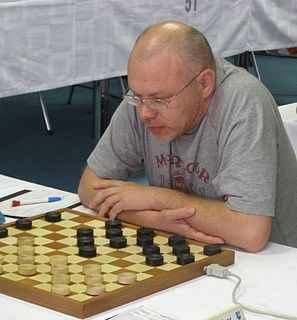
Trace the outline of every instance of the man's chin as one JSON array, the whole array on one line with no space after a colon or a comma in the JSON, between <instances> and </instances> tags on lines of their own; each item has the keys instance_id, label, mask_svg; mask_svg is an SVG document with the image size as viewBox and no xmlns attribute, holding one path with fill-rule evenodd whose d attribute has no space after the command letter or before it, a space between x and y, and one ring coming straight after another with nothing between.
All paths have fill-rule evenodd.
<instances>
[{"instance_id":1,"label":"man's chin","mask_svg":"<svg viewBox=\"0 0 297 320\"><path fill-rule=\"evenodd\" d=\"M163 142L168 142L173 140L176 138L176 134L174 134L174 132L167 127L163 126L164 127L148 127L148 129L150 132L158 141Z\"/></svg>"},{"instance_id":2,"label":"man's chin","mask_svg":"<svg viewBox=\"0 0 297 320\"><path fill-rule=\"evenodd\" d=\"M163 133L163 134L152 133L152 134L158 141L163 142L169 142L175 139L176 137L174 135L170 134L166 133L168 134Z\"/></svg>"}]
</instances>

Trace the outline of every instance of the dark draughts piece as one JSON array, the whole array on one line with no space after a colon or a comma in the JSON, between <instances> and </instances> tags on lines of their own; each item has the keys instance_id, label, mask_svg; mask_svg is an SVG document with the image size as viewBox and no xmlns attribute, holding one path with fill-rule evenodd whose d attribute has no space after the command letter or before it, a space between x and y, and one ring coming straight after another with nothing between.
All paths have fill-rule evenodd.
<instances>
[{"instance_id":1,"label":"dark draughts piece","mask_svg":"<svg viewBox=\"0 0 297 320\"><path fill-rule=\"evenodd\" d=\"M143 247L143 254L146 255L156 254L160 254L160 247L156 245L147 245Z\"/></svg>"},{"instance_id":2,"label":"dark draughts piece","mask_svg":"<svg viewBox=\"0 0 297 320\"><path fill-rule=\"evenodd\" d=\"M121 221L114 219L112 220L107 220L105 223L105 229L120 229L122 228L122 224Z\"/></svg>"},{"instance_id":3,"label":"dark draughts piece","mask_svg":"<svg viewBox=\"0 0 297 320\"><path fill-rule=\"evenodd\" d=\"M114 237L121 237L123 235L123 231L120 229L115 228L111 229L106 229L106 238L109 238L110 239Z\"/></svg>"},{"instance_id":4,"label":"dark draughts piece","mask_svg":"<svg viewBox=\"0 0 297 320\"><path fill-rule=\"evenodd\" d=\"M95 257L96 255L96 247L94 246L83 246L79 247L79 256L84 257Z\"/></svg>"},{"instance_id":5,"label":"dark draughts piece","mask_svg":"<svg viewBox=\"0 0 297 320\"><path fill-rule=\"evenodd\" d=\"M182 265L183 265L194 262L195 260L195 258L193 254L184 253L186 254L181 254L177 256L177 264Z\"/></svg>"},{"instance_id":6,"label":"dark draughts piece","mask_svg":"<svg viewBox=\"0 0 297 320\"><path fill-rule=\"evenodd\" d=\"M123 248L127 246L127 239L124 237L114 237L110 239L110 247L115 248Z\"/></svg>"},{"instance_id":7,"label":"dark draughts piece","mask_svg":"<svg viewBox=\"0 0 297 320\"><path fill-rule=\"evenodd\" d=\"M77 231L77 237L93 237L94 231L92 228L78 228Z\"/></svg>"},{"instance_id":8,"label":"dark draughts piece","mask_svg":"<svg viewBox=\"0 0 297 320\"><path fill-rule=\"evenodd\" d=\"M177 245L173 246L173 254L179 256L177 255L183 254L190 253L190 248L189 246L185 244L180 244L182 245Z\"/></svg>"},{"instance_id":9,"label":"dark draughts piece","mask_svg":"<svg viewBox=\"0 0 297 320\"><path fill-rule=\"evenodd\" d=\"M78 237L77 240L77 244L79 247L83 246L81 247L86 246L93 246L94 244L94 238L92 237Z\"/></svg>"},{"instance_id":10,"label":"dark draughts piece","mask_svg":"<svg viewBox=\"0 0 297 320\"><path fill-rule=\"evenodd\" d=\"M203 251L204 255L211 256L222 252L222 249L220 245L210 244L212 245L208 245L204 246L204 247Z\"/></svg>"},{"instance_id":11,"label":"dark draughts piece","mask_svg":"<svg viewBox=\"0 0 297 320\"><path fill-rule=\"evenodd\" d=\"M30 230L32 227L32 221L28 219L24 218L20 218L22 219L17 219L15 223L15 227L20 230Z\"/></svg>"},{"instance_id":12,"label":"dark draughts piece","mask_svg":"<svg viewBox=\"0 0 297 320\"><path fill-rule=\"evenodd\" d=\"M173 246L177 245L181 245L186 244L186 240L185 237L178 235L173 235L168 238L168 244L173 247Z\"/></svg>"},{"instance_id":13,"label":"dark draughts piece","mask_svg":"<svg viewBox=\"0 0 297 320\"><path fill-rule=\"evenodd\" d=\"M61 214L60 212L52 211L53 212L49 212L45 213L45 220L49 222L57 222L61 221Z\"/></svg>"},{"instance_id":14,"label":"dark draughts piece","mask_svg":"<svg viewBox=\"0 0 297 320\"><path fill-rule=\"evenodd\" d=\"M152 255L147 255L146 258L146 264L150 266L160 266L164 264L164 259L162 255L158 254L150 254Z\"/></svg>"},{"instance_id":15,"label":"dark draughts piece","mask_svg":"<svg viewBox=\"0 0 297 320\"><path fill-rule=\"evenodd\" d=\"M137 229L137 237L153 237L154 235L154 230L150 228L141 227Z\"/></svg>"},{"instance_id":16,"label":"dark draughts piece","mask_svg":"<svg viewBox=\"0 0 297 320\"><path fill-rule=\"evenodd\" d=\"M144 247L145 246L149 245L153 245L154 238L152 236L149 236L145 237L137 237L137 245L140 246Z\"/></svg>"},{"instance_id":17,"label":"dark draughts piece","mask_svg":"<svg viewBox=\"0 0 297 320\"><path fill-rule=\"evenodd\" d=\"M8 236L8 229L4 227L0 227L0 238L4 238Z\"/></svg>"}]
</instances>

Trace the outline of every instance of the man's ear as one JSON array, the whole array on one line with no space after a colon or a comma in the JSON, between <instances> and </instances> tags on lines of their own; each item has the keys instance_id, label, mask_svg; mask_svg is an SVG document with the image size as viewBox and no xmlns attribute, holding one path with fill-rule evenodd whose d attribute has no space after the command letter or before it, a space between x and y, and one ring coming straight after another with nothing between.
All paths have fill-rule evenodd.
<instances>
[{"instance_id":1,"label":"man's ear","mask_svg":"<svg viewBox=\"0 0 297 320\"><path fill-rule=\"evenodd\" d=\"M208 68L208 69L203 70L198 77L198 81L197 82L199 86L200 92L201 92L202 98L206 99L210 97L212 94L214 90L215 86L215 74L214 70Z\"/></svg>"}]
</instances>

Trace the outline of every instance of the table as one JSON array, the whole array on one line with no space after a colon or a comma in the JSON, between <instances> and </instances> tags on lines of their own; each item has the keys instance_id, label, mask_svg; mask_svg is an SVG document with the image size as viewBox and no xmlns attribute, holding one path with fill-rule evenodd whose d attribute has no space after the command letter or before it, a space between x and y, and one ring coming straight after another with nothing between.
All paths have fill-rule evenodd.
<instances>
[{"instance_id":1,"label":"table","mask_svg":"<svg viewBox=\"0 0 297 320\"><path fill-rule=\"evenodd\" d=\"M138 34L146 27L160 20L172 19L183 21L200 29L207 37L215 52L224 57L248 51L264 50L297 46L297 5L295 0L220 0L196 0L171 0L153 0L146 2L139 0L19 0L0 0L0 97L40 91L94 80L105 79L125 75L128 54Z\"/></svg>"},{"instance_id":2,"label":"table","mask_svg":"<svg viewBox=\"0 0 297 320\"><path fill-rule=\"evenodd\" d=\"M296 298L297 286L297 249L272 243L268 243L264 250L256 254L247 253L237 250L235 265L230 267L230 271L242 278L242 284L238 292L238 299L241 303L273 312L284 313L296 316L297 312ZM233 306L231 296L232 291L236 282L232 279L221 279L204 276L150 296L100 314L91 318L93 320L102 320L136 307L145 305L166 315L171 316L179 320L204 320L216 313ZM24 314L31 319L56 320L64 320L77 319L72 317L0 294L1 319L10 320L23 320ZM0 175L0 197L9 188L11 192L25 188L47 188L47 187ZM248 320L270 319L271 318L246 312L245 313ZM87 208L79 207L78 210L90 212Z\"/></svg>"},{"instance_id":3,"label":"table","mask_svg":"<svg viewBox=\"0 0 297 320\"><path fill-rule=\"evenodd\" d=\"M206 35L215 53L225 57L248 51L275 49L297 46L297 5L295 0L250 0L212 0L210 5L209 0L171 0L152 0L148 2L136 0L0 0L0 97L4 97L33 92L41 92L45 90L81 83L126 75L126 65L129 52L139 33L148 26L161 20L179 20L195 26ZM99 138L101 129L99 120L102 112L98 93L95 93L95 139ZM39 96L48 132L51 130L46 110L41 96Z\"/></svg>"}]
</instances>

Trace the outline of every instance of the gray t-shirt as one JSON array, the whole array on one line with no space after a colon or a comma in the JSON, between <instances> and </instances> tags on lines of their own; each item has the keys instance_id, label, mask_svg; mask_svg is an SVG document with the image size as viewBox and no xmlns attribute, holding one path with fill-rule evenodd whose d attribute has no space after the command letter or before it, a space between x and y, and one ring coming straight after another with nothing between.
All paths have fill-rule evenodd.
<instances>
[{"instance_id":1,"label":"gray t-shirt","mask_svg":"<svg viewBox=\"0 0 297 320\"><path fill-rule=\"evenodd\" d=\"M148 131L138 116L134 107L123 101L114 114L109 126L88 160L88 164L98 177L124 180L134 174L145 170L150 185L171 188L203 197L224 200L229 208L235 211L258 215L273 216L273 228L270 240L297 247L297 162L275 102L271 95L261 82L244 70L236 67L224 60L216 57L216 89L206 114L201 123L186 134L170 142L160 142Z\"/></svg>"}]
</instances>

